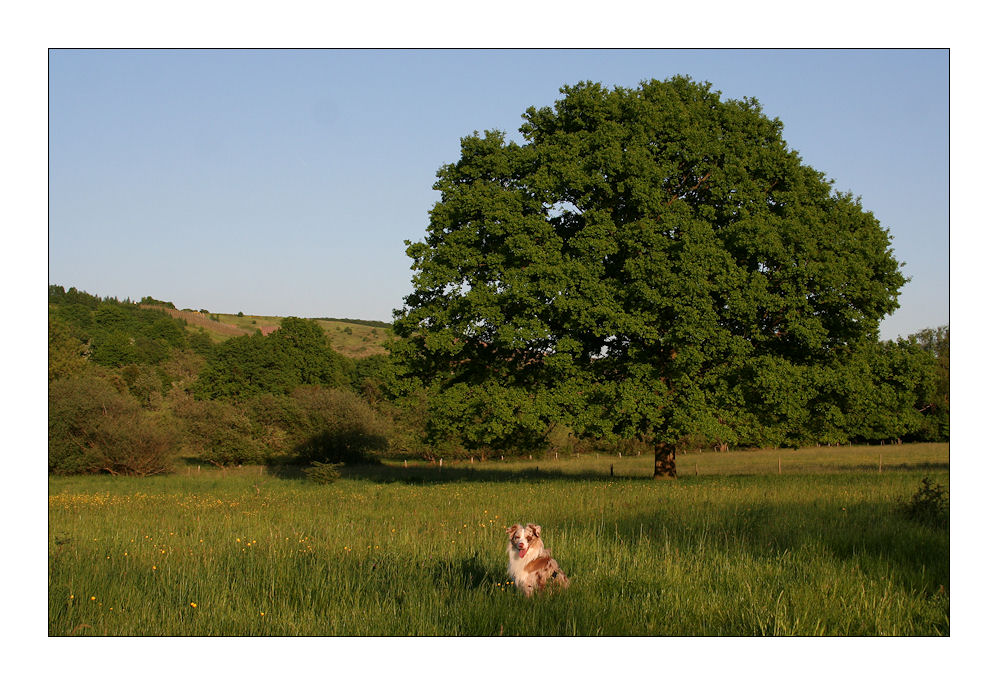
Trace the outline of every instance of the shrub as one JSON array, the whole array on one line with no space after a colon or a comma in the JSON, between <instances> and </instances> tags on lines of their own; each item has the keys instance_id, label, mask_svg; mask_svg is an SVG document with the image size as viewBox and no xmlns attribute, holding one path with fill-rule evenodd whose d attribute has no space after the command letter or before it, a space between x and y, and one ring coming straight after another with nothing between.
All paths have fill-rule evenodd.
<instances>
[{"instance_id":1,"label":"shrub","mask_svg":"<svg viewBox=\"0 0 998 685\"><path fill-rule=\"evenodd\" d=\"M931 526L946 527L949 521L949 507L947 490L940 485L933 483L931 479L927 477L922 479L920 488L910 499L898 501L898 511L907 519Z\"/></svg>"},{"instance_id":2,"label":"shrub","mask_svg":"<svg viewBox=\"0 0 998 685\"><path fill-rule=\"evenodd\" d=\"M136 417L116 416L103 423L97 432L92 447L94 463L98 470L117 475L145 476L170 472L173 468L172 461L166 457L176 444L176 436L168 427L158 422L151 415L141 414Z\"/></svg>"},{"instance_id":3,"label":"shrub","mask_svg":"<svg viewBox=\"0 0 998 685\"><path fill-rule=\"evenodd\" d=\"M234 465L262 463L270 455L264 443L256 438L253 427L249 419L235 406L215 400L195 400L184 397L173 406L174 415L181 421L189 448L199 457L220 467Z\"/></svg>"},{"instance_id":4,"label":"shrub","mask_svg":"<svg viewBox=\"0 0 998 685\"><path fill-rule=\"evenodd\" d=\"M344 464L340 463L335 464L331 463L312 462L312 466L304 469L305 476L308 480L316 483L325 484L331 483L339 479L341 475L339 469Z\"/></svg>"},{"instance_id":5,"label":"shrub","mask_svg":"<svg viewBox=\"0 0 998 685\"><path fill-rule=\"evenodd\" d=\"M128 475L148 475L171 471L172 465L169 456L176 443L176 435L170 428L143 411L135 398L118 391L111 381L94 373L88 373L54 380L49 386L49 471L56 474L72 474L105 472Z\"/></svg>"},{"instance_id":6,"label":"shrub","mask_svg":"<svg viewBox=\"0 0 998 685\"><path fill-rule=\"evenodd\" d=\"M299 440L294 449L295 456L302 462L327 462L335 459L349 463L360 461L375 452L385 449L388 444L389 427L385 418L381 416L359 397L350 391L340 389L303 386L291 393L300 413L298 429L295 433Z\"/></svg>"}]
</instances>

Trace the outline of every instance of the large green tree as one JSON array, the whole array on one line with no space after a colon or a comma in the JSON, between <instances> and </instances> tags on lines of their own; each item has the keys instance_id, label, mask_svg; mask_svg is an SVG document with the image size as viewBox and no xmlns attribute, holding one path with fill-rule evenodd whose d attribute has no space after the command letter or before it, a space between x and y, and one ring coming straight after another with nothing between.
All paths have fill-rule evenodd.
<instances>
[{"instance_id":1,"label":"large green tree","mask_svg":"<svg viewBox=\"0 0 998 685\"><path fill-rule=\"evenodd\" d=\"M782 138L782 122L764 115L756 99L724 100L709 85L678 77L614 90L588 82L565 88L554 106L526 110L520 144L493 130L463 138L459 161L441 167L435 187L442 195L432 210L425 240L408 245L415 287L396 314L394 358L412 384L426 387L434 405L430 414L440 430L457 426L467 444L501 446L539 441L551 423L559 420L585 435L640 437L656 444L655 476L674 477L676 452L691 435L736 444L750 434L778 444L810 438L822 404L822 389L859 346L875 341L880 320L895 308L904 279L890 248L890 235L855 197L835 191L823 174L804 164Z\"/></svg>"}]
</instances>

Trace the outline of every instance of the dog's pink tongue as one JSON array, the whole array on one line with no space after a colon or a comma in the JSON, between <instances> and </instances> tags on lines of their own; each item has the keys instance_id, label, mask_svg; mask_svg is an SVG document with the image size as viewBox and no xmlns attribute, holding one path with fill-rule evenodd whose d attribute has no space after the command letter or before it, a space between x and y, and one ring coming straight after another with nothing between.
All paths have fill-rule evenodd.
<instances>
[{"instance_id":1,"label":"dog's pink tongue","mask_svg":"<svg viewBox=\"0 0 998 685\"><path fill-rule=\"evenodd\" d=\"M527 550L526 548L519 550L519 557L522 558L526 555Z\"/></svg>"}]
</instances>

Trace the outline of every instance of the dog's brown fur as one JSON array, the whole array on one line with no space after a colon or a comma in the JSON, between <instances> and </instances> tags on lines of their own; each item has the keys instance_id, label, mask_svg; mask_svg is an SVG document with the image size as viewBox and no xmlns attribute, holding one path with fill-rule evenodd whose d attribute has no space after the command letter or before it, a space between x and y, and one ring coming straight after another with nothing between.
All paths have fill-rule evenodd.
<instances>
[{"instance_id":1,"label":"dog's brown fur","mask_svg":"<svg viewBox=\"0 0 998 685\"><path fill-rule=\"evenodd\" d=\"M545 548L540 536L541 528L536 524L529 524L525 526L515 525L507 528L508 538L507 551L509 559L508 573L518 587L527 597L532 596L535 591L540 591L550 586L567 587L570 581L553 557L550 550ZM515 542L519 533L520 541L527 543L522 557Z\"/></svg>"}]
</instances>

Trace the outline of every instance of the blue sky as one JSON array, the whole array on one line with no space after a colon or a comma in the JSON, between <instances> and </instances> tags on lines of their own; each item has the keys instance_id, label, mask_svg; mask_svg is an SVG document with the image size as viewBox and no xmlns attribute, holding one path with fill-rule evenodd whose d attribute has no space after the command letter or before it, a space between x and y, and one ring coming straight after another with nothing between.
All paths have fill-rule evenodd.
<instances>
[{"instance_id":1,"label":"blue sky","mask_svg":"<svg viewBox=\"0 0 998 685\"><path fill-rule=\"evenodd\" d=\"M727 98L757 97L767 115L783 120L785 140L812 166L836 180L837 189L854 192L892 234L895 252L911 282L902 291L900 310L882 325L882 337L890 338L949 323L949 54L944 50L325 50L321 51L52 50L49 56L49 282L121 298L151 295L183 307L265 315L332 316L389 320L410 287L411 272L403 241L421 239L436 195L432 188L437 168L456 159L461 136L494 127L515 135L526 107L553 104L560 86L586 80L625 86L682 73L710 83Z\"/></svg>"}]
</instances>

